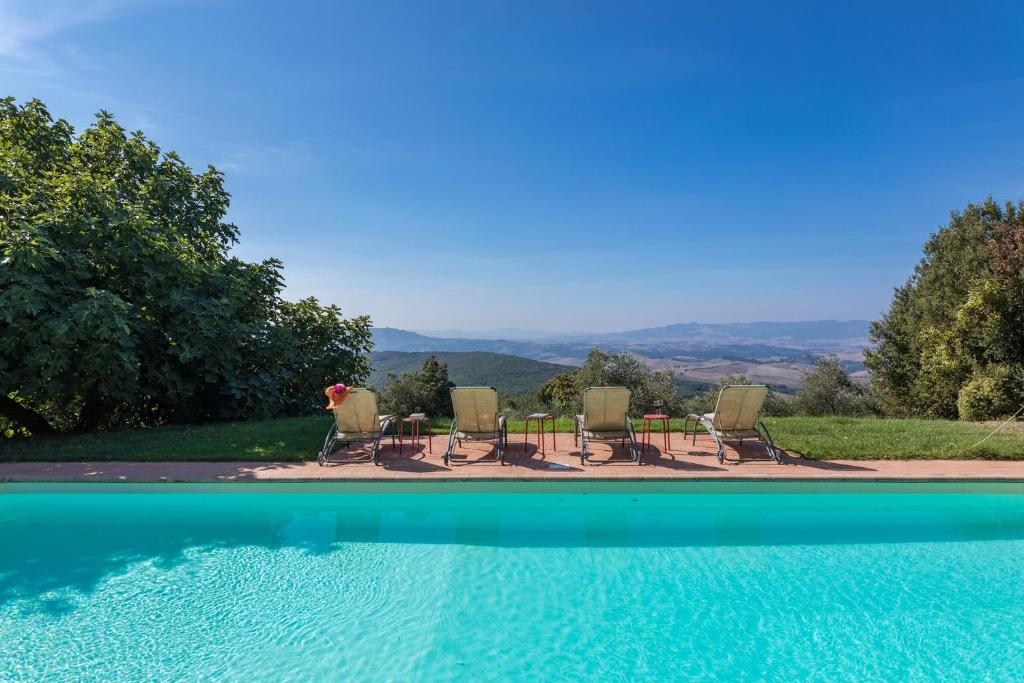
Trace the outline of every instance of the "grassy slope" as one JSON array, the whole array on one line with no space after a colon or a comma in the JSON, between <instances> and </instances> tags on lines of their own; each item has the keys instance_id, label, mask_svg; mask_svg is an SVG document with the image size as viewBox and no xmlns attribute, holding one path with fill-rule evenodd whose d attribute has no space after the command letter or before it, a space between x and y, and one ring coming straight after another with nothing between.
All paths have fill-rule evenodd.
<instances>
[{"instance_id":1,"label":"grassy slope","mask_svg":"<svg viewBox=\"0 0 1024 683\"><path fill-rule=\"evenodd\" d=\"M555 375L568 371L569 367L511 355L483 352L448 352L432 353L384 351L372 353L373 372L367 384L380 388L386 383L385 372L401 373L419 370L427 357L435 354L440 362L447 363L450 377L459 386L494 386L500 393L514 395L533 394L545 382Z\"/></svg>"},{"instance_id":2,"label":"grassy slope","mask_svg":"<svg viewBox=\"0 0 1024 683\"><path fill-rule=\"evenodd\" d=\"M267 461L295 461L314 458L330 425L330 417L324 415L255 422L219 424L190 427L164 427L145 430L65 436L22 442L0 443L0 461L70 461L87 460L188 461L244 460ZM776 442L792 453L815 459L910 459L917 458L1024 459L1024 431L1008 428L974 449L970 447L992 430L994 426L942 421L833 418L773 418L766 421ZM570 419L559 419L558 431L569 432L573 428ZM447 422L435 420L434 433L447 434ZM512 422L509 426L511 433L522 433L522 422ZM672 430L682 430L682 420L672 420Z\"/></svg>"}]
</instances>

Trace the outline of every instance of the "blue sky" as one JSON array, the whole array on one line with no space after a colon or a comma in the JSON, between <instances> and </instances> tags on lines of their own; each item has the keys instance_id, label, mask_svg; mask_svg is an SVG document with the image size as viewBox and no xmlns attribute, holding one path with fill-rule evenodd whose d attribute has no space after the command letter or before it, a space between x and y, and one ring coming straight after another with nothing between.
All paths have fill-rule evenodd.
<instances>
[{"instance_id":1,"label":"blue sky","mask_svg":"<svg viewBox=\"0 0 1024 683\"><path fill-rule=\"evenodd\" d=\"M312 294L387 325L418 329L507 327L603 331L687 321L715 322L876 317L909 274L928 235L969 200L1024 198L1024 5L1018 2L910 3L530 2L382 3L94 0L30 2L0 0L0 93L41 100L80 128L102 107L200 169L210 162L224 171L233 200L230 217L241 229L240 257L284 259L290 299Z\"/></svg>"}]
</instances>

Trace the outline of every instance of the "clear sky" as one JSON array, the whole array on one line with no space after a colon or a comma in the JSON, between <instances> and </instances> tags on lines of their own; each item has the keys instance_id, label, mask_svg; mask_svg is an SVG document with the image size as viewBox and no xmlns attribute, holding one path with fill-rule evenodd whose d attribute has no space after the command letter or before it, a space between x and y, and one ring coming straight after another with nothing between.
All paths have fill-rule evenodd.
<instances>
[{"instance_id":1,"label":"clear sky","mask_svg":"<svg viewBox=\"0 0 1024 683\"><path fill-rule=\"evenodd\" d=\"M1024 3L667 2L361 2L0 0L0 94L39 99L80 128L102 107L201 169L210 162L225 172L244 259L283 258L290 299L313 294L352 313L369 313L377 324L419 329L519 327L558 331L602 331L687 321L714 322L876 317L911 271L926 237L969 200L1024 199Z\"/></svg>"}]
</instances>

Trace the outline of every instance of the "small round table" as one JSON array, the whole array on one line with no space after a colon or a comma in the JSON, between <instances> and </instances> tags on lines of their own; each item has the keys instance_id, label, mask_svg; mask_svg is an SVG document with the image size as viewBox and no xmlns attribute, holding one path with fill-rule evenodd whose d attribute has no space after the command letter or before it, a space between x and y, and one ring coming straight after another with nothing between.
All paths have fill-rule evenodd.
<instances>
[{"instance_id":1,"label":"small round table","mask_svg":"<svg viewBox=\"0 0 1024 683\"><path fill-rule=\"evenodd\" d=\"M537 422L537 433L539 441L539 449L543 455L545 453L544 440L544 433L546 421L550 420L551 438L553 451L557 450L555 439L555 421L553 415L546 413L535 413L527 416L525 422L525 431L523 449L525 453L527 448L529 433L529 428L531 421Z\"/></svg>"},{"instance_id":2,"label":"small round table","mask_svg":"<svg viewBox=\"0 0 1024 683\"><path fill-rule=\"evenodd\" d=\"M661 422L664 444L664 452L670 452L669 429L669 416L665 414L656 413L654 414L645 414L642 418L642 446L645 451L650 444L651 438L651 428L652 422Z\"/></svg>"},{"instance_id":3,"label":"small round table","mask_svg":"<svg viewBox=\"0 0 1024 683\"><path fill-rule=\"evenodd\" d=\"M399 424L399 453L401 454L403 446L404 424L411 424L410 439L413 454L418 449L420 441L420 423L428 423L427 432L428 452L432 453L432 445L431 441L429 420L424 413L414 413L402 419Z\"/></svg>"}]
</instances>

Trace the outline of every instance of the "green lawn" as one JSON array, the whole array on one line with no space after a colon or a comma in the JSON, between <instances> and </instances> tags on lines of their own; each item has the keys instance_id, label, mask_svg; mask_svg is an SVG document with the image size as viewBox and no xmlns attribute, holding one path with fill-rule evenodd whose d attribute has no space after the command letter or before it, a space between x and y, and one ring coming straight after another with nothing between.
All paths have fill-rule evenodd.
<instances>
[{"instance_id":1,"label":"green lawn","mask_svg":"<svg viewBox=\"0 0 1024 683\"><path fill-rule=\"evenodd\" d=\"M799 454L812 459L969 459L1024 460L1024 434L1014 425L1009 425L980 445L974 446L995 429L997 425L934 420L851 418L792 418L769 418L765 420L774 440L793 455Z\"/></svg>"},{"instance_id":2,"label":"green lawn","mask_svg":"<svg viewBox=\"0 0 1024 683\"><path fill-rule=\"evenodd\" d=\"M330 423L329 416L308 417L184 427L163 427L143 430L63 436L28 441L0 442L0 461L74 461L125 460L148 461L297 461L315 458ZM834 418L768 418L766 422L777 444L794 454L815 459L1024 459L1024 433L1013 424L978 447L971 447L992 430L993 426L949 421ZM447 434L449 422L435 419L433 426L434 434ZM557 425L559 432L572 432L572 420L559 418ZM508 426L511 433L522 434L523 422L512 421ZM682 431L682 420L672 420L673 431Z\"/></svg>"},{"instance_id":3,"label":"green lawn","mask_svg":"<svg viewBox=\"0 0 1024 683\"><path fill-rule=\"evenodd\" d=\"M2 443L0 447L0 461L87 461L96 460L155 461L298 461L315 458L330 423L330 418L318 416L258 421L214 424L195 426L169 426L146 429L41 438L27 441Z\"/></svg>"}]
</instances>

